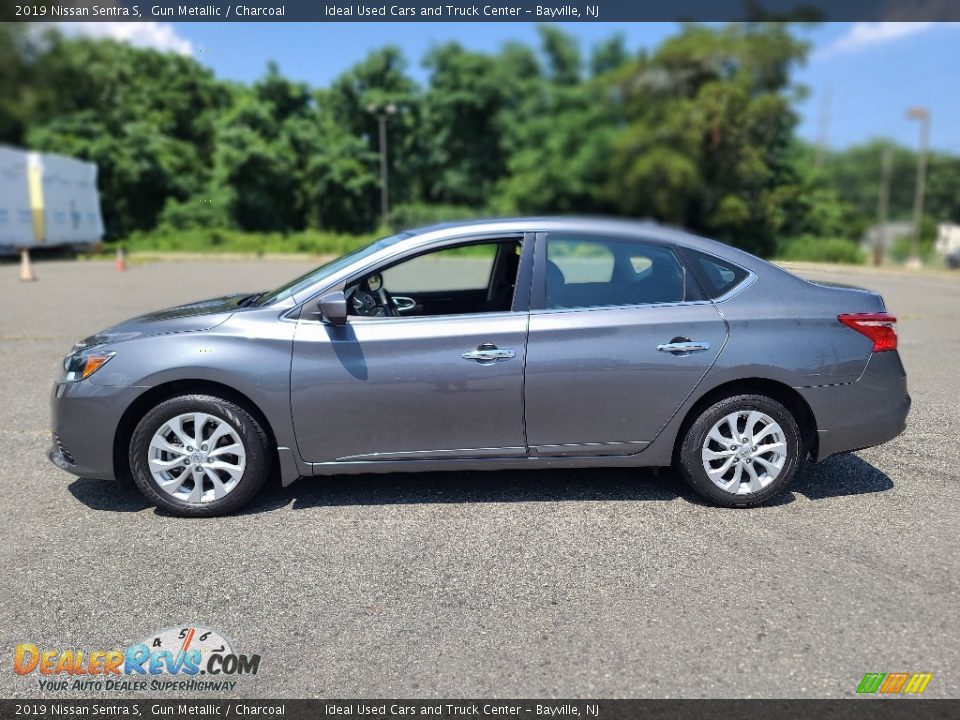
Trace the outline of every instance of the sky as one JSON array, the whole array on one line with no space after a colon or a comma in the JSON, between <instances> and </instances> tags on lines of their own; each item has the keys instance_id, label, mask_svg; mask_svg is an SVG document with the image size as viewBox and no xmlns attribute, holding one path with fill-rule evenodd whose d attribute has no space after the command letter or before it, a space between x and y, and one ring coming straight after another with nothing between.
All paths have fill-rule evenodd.
<instances>
[{"instance_id":1,"label":"sky","mask_svg":"<svg viewBox=\"0 0 960 720\"><path fill-rule=\"evenodd\" d=\"M797 107L801 117L798 133L806 140L816 141L825 126L827 147L838 149L882 137L913 147L918 143L919 123L906 117L907 108L920 105L931 110L931 147L960 154L960 23L827 23L801 32L813 46L806 66L795 71L794 81L808 87L809 97ZM263 75L268 61L276 61L284 75L320 88L361 59L371 50L389 43L401 47L408 59L412 76L422 83L427 77L419 62L432 45L452 40L474 50L495 51L506 41L537 42L536 25L531 23L278 23L105 23L64 24L67 32L111 36L137 44L190 55L213 70L219 78L250 82ZM673 23L557 23L577 38L585 55L598 41L622 31L630 49L653 48L678 29Z\"/></svg>"}]
</instances>

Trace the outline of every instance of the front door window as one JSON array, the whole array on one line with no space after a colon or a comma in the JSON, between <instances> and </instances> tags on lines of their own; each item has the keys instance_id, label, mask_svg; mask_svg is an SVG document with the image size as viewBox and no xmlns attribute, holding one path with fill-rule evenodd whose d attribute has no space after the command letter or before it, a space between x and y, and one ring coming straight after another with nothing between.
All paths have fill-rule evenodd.
<instances>
[{"instance_id":1,"label":"front door window","mask_svg":"<svg viewBox=\"0 0 960 720\"><path fill-rule=\"evenodd\" d=\"M350 315L371 317L423 317L483 313L509 312L512 308L521 249L521 241L512 239L460 245L425 253L368 274L347 286L345 290Z\"/></svg>"}]
</instances>

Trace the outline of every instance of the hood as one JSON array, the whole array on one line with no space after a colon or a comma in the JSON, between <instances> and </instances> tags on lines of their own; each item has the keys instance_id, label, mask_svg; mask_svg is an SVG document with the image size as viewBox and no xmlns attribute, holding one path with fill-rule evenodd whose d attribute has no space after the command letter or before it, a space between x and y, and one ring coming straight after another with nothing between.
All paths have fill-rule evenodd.
<instances>
[{"instance_id":1,"label":"hood","mask_svg":"<svg viewBox=\"0 0 960 720\"><path fill-rule=\"evenodd\" d=\"M73 352L97 345L128 340L142 336L207 330L223 323L236 311L240 302L250 293L240 293L183 305L151 313L125 321L88 337L74 347Z\"/></svg>"}]
</instances>

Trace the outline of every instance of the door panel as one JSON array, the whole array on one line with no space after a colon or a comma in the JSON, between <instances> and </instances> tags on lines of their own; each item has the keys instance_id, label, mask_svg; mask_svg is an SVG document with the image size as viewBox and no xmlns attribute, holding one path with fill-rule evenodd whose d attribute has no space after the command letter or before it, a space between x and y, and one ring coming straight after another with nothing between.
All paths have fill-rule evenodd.
<instances>
[{"instance_id":1,"label":"door panel","mask_svg":"<svg viewBox=\"0 0 960 720\"><path fill-rule=\"evenodd\" d=\"M617 455L637 453L653 439L713 364L726 340L726 326L716 308L710 303L677 304L533 312L530 319L525 390L526 432L532 453L540 455ZM709 345L709 349L679 354L657 349L661 345L686 339Z\"/></svg>"},{"instance_id":2,"label":"door panel","mask_svg":"<svg viewBox=\"0 0 960 720\"><path fill-rule=\"evenodd\" d=\"M415 292L398 292L397 295L410 298L415 304L412 309L404 312L407 317L422 316L435 316L481 312L487 309L487 289L479 290L462 290Z\"/></svg>"},{"instance_id":3,"label":"door panel","mask_svg":"<svg viewBox=\"0 0 960 720\"><path fill-rule=\"evenodd\" d=\"M403 318L352 318L344 327L303 320L297 323L291 372L291 404L299 452L308 463L341 460L389 460L413 458L525 455L526 450L523 426L522 389L528 315L522 312L485 315ZM487 344L513 351L513 357L491 361L465 359L461 356Z\"/></svg>"}]
</instances>

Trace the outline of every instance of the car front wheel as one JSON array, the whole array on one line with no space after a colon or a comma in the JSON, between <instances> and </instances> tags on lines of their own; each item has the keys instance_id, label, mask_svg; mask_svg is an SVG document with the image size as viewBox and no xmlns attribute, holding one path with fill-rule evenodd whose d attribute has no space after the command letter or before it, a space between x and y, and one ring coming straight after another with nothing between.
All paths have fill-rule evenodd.
<instances>
[{"instance_id":1,"label":"car front wheel","mask_svg":"<svg viewBox=\"0 0 960 720\"><path fill-rule=\"evenodd\" d=\"M268 445L266 435L256 420L243 408L224 399L206 395L190 395L169 399L157 405L140 420L132 436L129 453L130 466L136 483L145 496L159 506L179 516L204 517L229 513L247 503L264 483L269 471Z\"/></svg>"},{"instance_id":2,"label":"car front wheel","mask_svg":"<svg viewBox=\"0 0 960 720\"><path fill-rule=\"evenodd\" d=\"M676 461L679 473L698 494L716 504L729 507L742 507L760 504L784 491L790 483L797 469L802 447L798 425L792 414L780 403L768 397L759 395L739 395L718 401L704 410L686 431Z\"/></svg>"}]
</instances>

